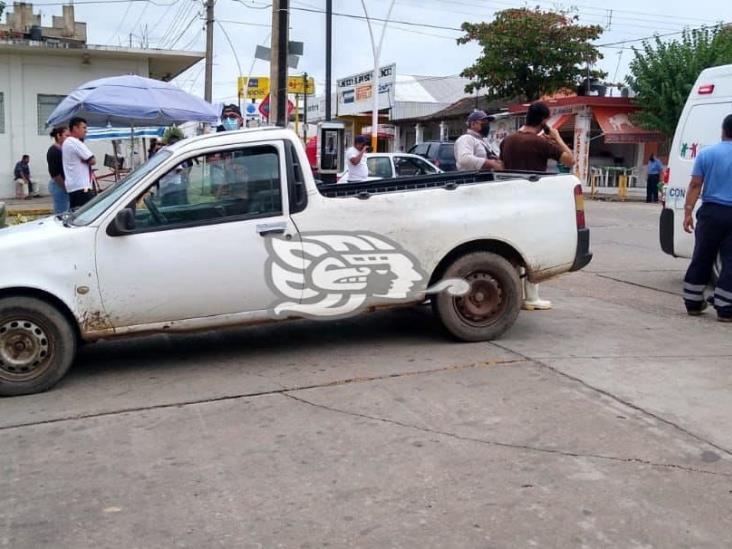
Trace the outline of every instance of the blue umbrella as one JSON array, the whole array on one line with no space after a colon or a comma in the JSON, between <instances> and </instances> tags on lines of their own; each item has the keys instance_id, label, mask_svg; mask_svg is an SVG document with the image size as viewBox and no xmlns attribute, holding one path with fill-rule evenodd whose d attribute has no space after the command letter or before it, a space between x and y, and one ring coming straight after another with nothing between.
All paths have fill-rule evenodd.
<instances>
[{"instance_id":1,"label":"blue umbrella","mask_svg":"<svg viewBox=\"0 0 732 549\"><path fill-rule=\"evenodd\" d=\"M211 104L176 87L169 83L133 75L125 75L100 79L83 84L68 95L56 108L47 121L47 125L56 125L66 122L76 115L84 118L90 126L112 126L129 128L133 126L163 126L193 121L216 123L219 118L219 111Z\"/></svg>"}]
</instances>

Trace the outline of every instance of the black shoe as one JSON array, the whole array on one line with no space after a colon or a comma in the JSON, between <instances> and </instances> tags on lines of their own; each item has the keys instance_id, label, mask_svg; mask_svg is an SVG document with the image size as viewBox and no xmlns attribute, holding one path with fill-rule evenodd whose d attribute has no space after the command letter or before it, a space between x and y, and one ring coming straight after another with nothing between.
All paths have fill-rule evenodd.
<instances>
[{"instance_id":1,"label":"black shoe","mask_svg":"<svg viewBox=\"0 0 732 549\"><path fill-rule=\"evenodd\" d=\"M687 314L691 316L699 316L704 313L704 311L708 308L708 304L705 300L705 302L702 302L701 306L698 308L692 309L687 307Z\"/></svg>"},{"instance_id":2,"label":"black shoe","mask_svg":"<svg viewBox=\"0 0 732 549\"><path fill-rule=\"evenodd\" d=\"M718 314L717 320L720 322L728 323L732 323L732 315L720 315Z\"/></svg>"}]
</instances>

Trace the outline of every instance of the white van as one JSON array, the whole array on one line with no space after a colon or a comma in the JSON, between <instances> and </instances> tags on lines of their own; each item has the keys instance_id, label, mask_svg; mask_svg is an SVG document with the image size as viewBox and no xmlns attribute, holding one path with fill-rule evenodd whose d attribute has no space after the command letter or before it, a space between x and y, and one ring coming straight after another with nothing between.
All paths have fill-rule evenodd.
<instances>
[{"instance_id":1,"label":"white van","mask_svg":"<svg viewBox=\"0 0 732 549\"><path fill-rule=\"evenodd\" d=\"M694 242L693 234L688 234L683 230L684 206L694 160L702 148L720 142L722 121L727 115L732 114L732 64L707 69L701 72L688 98L678 123L669 157L668 169L664 175L665 191L665 201L660 220L660 240L662 251L673 256L690 258L693 252Z\"/></svg>"}]
</instances>

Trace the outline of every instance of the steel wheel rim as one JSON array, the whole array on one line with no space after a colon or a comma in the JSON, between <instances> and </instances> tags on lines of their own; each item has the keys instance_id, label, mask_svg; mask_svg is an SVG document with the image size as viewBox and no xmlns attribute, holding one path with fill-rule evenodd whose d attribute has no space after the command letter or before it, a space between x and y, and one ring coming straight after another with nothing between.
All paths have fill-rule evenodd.
<instances>
[{"instance_id":1,"label":"steel wheel rim","mask_svg":"<svg viewBox=\"0 0 732 549\"><path fill-rule=\"evenodd\" d=\"M501 317L506 308L505 292L500 281L490 273L481 271L475 271L464 278L470 283L470 290L467 294L453 298L454 308L461 320L474 327L484 327L493 323Z\"/></svg>"},{"instance_id":2,"label":"steel wheel rim","mask_svg":"<svg viewBox=\"0 0 732 549\"><path fill-rule=\"evenodd\" d=\"M23 381L35 378L42 374L49 366L52 348L50 340L45 330L36 322L26 319L11 319L0 325L0 379L12 381Z\"/></svg>"}]
</instances>

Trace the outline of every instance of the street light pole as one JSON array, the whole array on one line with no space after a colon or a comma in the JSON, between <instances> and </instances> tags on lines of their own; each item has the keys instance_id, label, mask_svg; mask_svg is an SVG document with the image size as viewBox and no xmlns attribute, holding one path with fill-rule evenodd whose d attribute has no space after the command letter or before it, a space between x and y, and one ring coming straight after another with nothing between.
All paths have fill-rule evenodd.
<instances>
[{"instance_id":1,"label":"street light pole","mask_svg":"<svg viewBox=\"0 0 732 549\"><path fill-rule=\"evenodd\" d=\"M325 61L326 65L325 70L325 121L331 121L331 98L332 90L331 86L332 78L332 23L333 9L332 0L326 0L326 38L325 51L326 57Z\"/></svg>"},{"instance_id":2,"label":"street light pole","mask_svg":"<svg viewBox=\"0 0 732 549\"><path fill-rule=\"evenodd\" d=\"M231 49L235 59L237 65L238 71L238 77L242 77L242 71L237 52L227 32L223 26L220 22L216 21L224 35ZM241 99L242 99L241 94L237 93L238 100L238 104L240 111L242 106Z\"/></svg>"},{"instance_id":3,"label":"street light pole","mask_svg":"<svg viewBox=\"0 0 732 549\"><path fill-rule=\"evenodd\" d=\"M372 97L373 101L372 112L371 150L377 153L378 137L379 96L379 78L380 74L379 67L380 55L389 19L396 0L391 0L380 38L377 47L371 22L366 7L365 0L361 0L362 5L367 22L371 42L374 61L374 69L372 81Z\"/></svg>"},{"instance_id":4,"label":"street light pole","mask_svg":"<svg viewBox=\"0 0 732 549\"><path fill-rule=\"evenodd\" d=\"M205 83L204 98L209 104L212 100L213 74L213 54L214 32L214 0L207 0L206 5L206 44L205 67Z\"/></svg>"}]
</instances>

